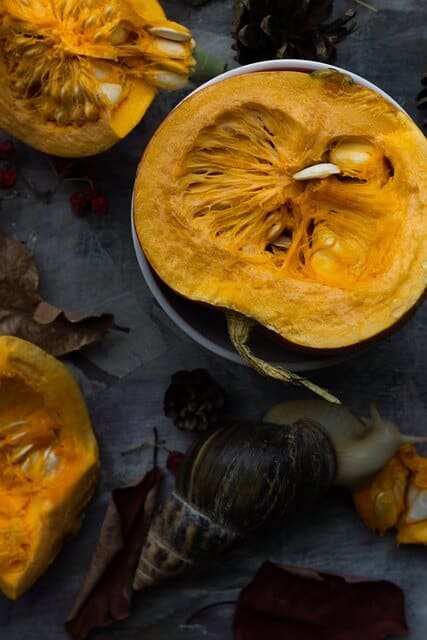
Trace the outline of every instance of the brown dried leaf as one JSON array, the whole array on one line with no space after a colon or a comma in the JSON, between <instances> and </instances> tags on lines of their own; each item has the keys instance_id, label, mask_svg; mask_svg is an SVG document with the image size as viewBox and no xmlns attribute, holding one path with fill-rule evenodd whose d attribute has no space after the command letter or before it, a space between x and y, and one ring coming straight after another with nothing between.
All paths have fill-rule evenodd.
<instances>
[{"instance_id":1,"label":"brown dried leaf","mask_svg":"<svg viewBox=\"0 0 427 640\"><path fill-rule=\"evenodd\" d=\"M241 591L234 616L233 627L235 640L257 640L262 637L271 640L344 640L383 640L393 634L399 635L407 632L403 594L400 588L390 582L359 579L313 571L281 567L270 562L265 562L251 583Z\"/></svg>"},{"instance_id":2,"label":"brown dried leaf","mask_svg":"<svg viewBox=\"0 0 427 640\"><path fill-rule=\"evenodd\" d=\"M1 232L0 233L0 299L2 308L6 308L27 310L42 300L38 290L39 279L37 268L34 260L30 252L21 243Z\"/></svg>"},{"instance_id":3,"label":"brown dried leaf","mask_svg":"<svg viewBox=\"0 0 427 640\"><path fill-rule=\"evenodd\" d=\"M0 335L13 335L31 341L52 354L58 356L74 351L103 338L106 332L114 326L114 318L110 313L99 316L89 316L61 310L44 301L38 290L39 279L38 272L34 259L29 250L16 240L0 232Z\"/></svg>"},{"instance_id":4,"label":"brown dried leaf","mask_svg":"<svg viewBox=\"0 0 427 640\"><path fill-rule=\"evenodd\" d=\"M143 477L137 485L114 490L102 527L96 550L83 586L65 625L67 631L74 640L84 640L93 628L109 626L114 620L120 620L129 616L131 603L133 581L141 549L145 541L155 504L158 487L162 476L162 471L156 467Z\"/></svg>"}]
</instances>

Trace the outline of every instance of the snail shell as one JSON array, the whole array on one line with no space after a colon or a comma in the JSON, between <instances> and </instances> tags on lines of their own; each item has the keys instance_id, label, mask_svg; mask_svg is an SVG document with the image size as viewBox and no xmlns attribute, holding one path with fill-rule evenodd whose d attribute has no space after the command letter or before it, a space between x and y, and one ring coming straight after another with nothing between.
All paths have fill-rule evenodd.
<instances>
[{"instance_id":1,"label":"snail shell","mask_svg":"<svg viewBox=\"0 0 427 640\"><path fill-rule=\"evenodd\" d=\"M178 475L175 490L158 508L151 525L140 558L133 588L140 589L164 581L187 571L228 547L235 541L268 521L282 519L298 504L311 502L325 492L334 482L337 466L335 452L328 435L313 420L305 419L290 425L279 425L270 423L242 422L227 425L209 435L192 447L184 460Z\"/></svg>"}]
</instances>

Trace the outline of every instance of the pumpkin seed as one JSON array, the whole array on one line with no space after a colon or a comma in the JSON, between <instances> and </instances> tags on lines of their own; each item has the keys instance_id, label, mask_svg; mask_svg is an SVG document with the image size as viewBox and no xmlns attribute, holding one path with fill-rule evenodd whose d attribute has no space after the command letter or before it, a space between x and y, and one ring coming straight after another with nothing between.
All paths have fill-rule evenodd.
<instances>
[{"instance_id":1,"label":"pumpkin seed","mask_svg":"<svg viewBox=\"0 0 427 640\"><path fill-rule=\"evenodd\" d=\"M13 435L8 438L9 442L15 442L18 440L23 438L29 432L23 431L22 431Z\"/></svg>"},{"instance_id":2,"label":"pumpkin seed","mask_svg":"<svg viewBox=\"0 0 427 640\"><path fill-rule=\"evenodd\" d=\"M67 122L68 118L66 111L62 110L58 110L55 114L55 119L57 123L63 124Z\"/></svg>"},{"instance_id":3,"label":"pumpkin seed","mask_svg":"<svg viewBox=\"0 0 427 640\"><path fill-rule=\"evenodd\" d=\"M115 9L114 7L110 5L111 6L106 7L103 14L106 19L110 19L115 13Z\"/></svg>"},{"instance_id":4,"label":"pumpkin seed","mask_svg":"<svg viewBox=\"0 0 427 640\"><path fill-rule=\"evenodd\" d=\"M277 238L271 244L275 247L286 249L290 248L290 247L292 243L292 239L288 236L283 234Z\"/></svg>"},{"instance_id":5,"label":"pumpkin seed","mask_svg":"<svg viewBox=\"0 0 427 640\"><path fill-rule=\"evenodd\" d=\"M314 179L325 178L334 175L340 174L341 172L340 168L336 164L330 163L321 163L314 165L310 166L294 174L293 178L298 181L302 181Z\"/></svg>"},{"instance_id":6,"label":"pumpkin seed","mask_svg":"<svg viewBox=\"0 0 427 640\"><path fill-rule=\"evenodd\" d=\"M33 448L34 446L33 444L29 444L22 448L17 450L12 456L11 458L12 462L17 462L27 455Z\"/></svg>"},{"instance_id":7,"label":"pumpkin seed","mask_svg":"<svg viewBox=\"0 0 427 640\"><path fill-rule=\"evenodd\" d=\"M282 228L282 226L280 223L276 223L274 224L273 224L269 231L267 235L267 239L270 240L272 240L278 235Z\"/></svg>"},{"instance_id":8,"label":"pumpkin seed","mask_svg":"<svg viewBox=\"0 0 427 640\"><path fill-rule=\"evenodd\" d=\"M94 14L93 13L85 22L85 27L88 28L92 27L96 22L97 20L97 16Z\"/></svg>"},{"instance_id":9,"label":"pumpkin seed","mask_svg":"<svg viewBox=\"0 0 427 640\"><path fill-rule=\"evenodd\" d=\"M187 85L187 77L184 75L182 75L171 72L160 70L152 72L148 72L146 76L148 80L152 79L157 87L172 90L176 89L183 88Z\"/></svg>"},{"instance_id":10,"label":"pumpkin seed","mask_svg":"<svg viewBox=\"0 0 427 640\"><path fill-rule=\"evenodd\" d=\"M187 31L183 31L167 26L154 26L147 28L148 32L152 35L172 41L179 42L188 42L191 38L191 34Z\"/></svg>"},{"instance_id":11,"label":"pumpkin seed","mask_svg":"<svg viewBox=\"0 0 427 640\"><path fill-rule=\"evenodd\" d=\"M117 104L122 96L123 90L121 85L113 83L102 83L99 87L99 91L107 98L110 104Z\"/></svg>"},{"instance_id":12,"label":"pumpkin seed","mask_svg":"<svg viewBox=\"0 0 427 640\"><path fill-rule=\"evenodd\" d=\"M339 141L333 148L330 153L330 161L338 166L343 170L347 164L359 166L366 164L371 160L375 150L373 144L367 141Z\"/></svg>"},{"instance_id":13,"label":"pumpkin seed","mask_svg":"<svg viewBox=\"0 0 427 640\"><path fill-rule=\"evenodd\" d=\"M153 49L156 49L160 52L168 56L180 58L185 58L187 55L187 50L185 45L180 42L173 41L161 38L156 38L153 43Z\"/></svg>"},{"instance_id":14,"label":"pumpkin seed","mask_svg":"<svg viewBox=\"0 0 427 640\"><path fill-rule=\"evenodd\" d=\"M49 448L45 450L44 454L44 458L46 462L45 467L46 473L50 474L54 472L58 466L59 460L55 453L54 452L50 446Z\"/></svg>"},{"instance_id":15,"label":"pumpkin seed","mask_svg":"<svg viewBox=\"0 0 427 640\"><path fill-rule=\"evenodd\" d=\"M109 37L109 40L112 44L117 45L124 44L127 40L129 36L129 34L128 30L123 27L119 25L112 32Z\"/></svg>"},{"instance_id":16,"label":"pumpkin seed","mask_svg":"<svg viewBox=\"0 0 427 640\"><path fill-rule=\"evenodd\" d=\"M98 120L100 116L98 108L93 104L91 102L87 101L84 106L84 113L86 117L89 121L94 121Z\"/></svg>"},{"instance_id":17,"label":"pumpkin seed","mask_svg":"<svg viewBox=\"0 0 427 640\"><path fill-rule=\"evenodd\" d=\"M105 69L102 68L96 65L93 65L93 69L94 75L96 79L102 81L107 79L108 75Z\"/></svg>"},{"instance_id":18,"label":"pumpkin seed","mask_svg":"<svg viewBox=\"0 0 427 640\"><path fill-rule=\"evenodd\" d=\"M7 430L23 425L27 424L27 421L25 420L18 420L7 424L6 426L2 427L0 431Z\"/></svg>"}]
</instances>

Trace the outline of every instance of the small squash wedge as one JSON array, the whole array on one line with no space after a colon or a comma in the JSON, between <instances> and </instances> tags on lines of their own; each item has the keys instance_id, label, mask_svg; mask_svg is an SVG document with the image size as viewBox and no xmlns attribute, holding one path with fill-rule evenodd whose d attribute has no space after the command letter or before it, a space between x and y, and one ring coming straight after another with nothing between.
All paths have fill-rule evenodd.
<instances>
[{"instance_id":1,"label":"small squash wedge","mask_svg":"<svg viewBox=\"0 0 427 640\"><path fill-rule=\"evenodd\" d=\"M194 61L191 55L194 43L187 28L167 19L160 4L155 0L2 0L0 7L0 127L31 146L53 155L67 157L90 156L109 148L125 136L139 123L159 88L173 89L185 86Z\"/></svg>"},{"instance_id":2,"label":"small squash wedge","mask_svg":"<svg viewBox=\"0 0 427 640\"><path fill-rule=\"evenodd\" d=\"M311 74L281 71L253 73L230 78L193 94L172 112L155 133L140 163L135 187L134 218L140 244L151 265L163 281L184 297L245 315L299 347L329 351L357 345L380 334L397 323L420 301L425 289L427 265L427 141L410 118L372 90L354 84L348 76L332 71Z\"/></svg>"},{"instance_id":3,"label":"small squash wedge","mask_svg":"<svg viewBox=\"0 0 427 640\"><path fill-rule=\"evenodd\" d=\"M80 525L83 510L94 490L99 465L98 450L83 397L74 379L63 364L31 343L14 337L0 336L0 590L10 598L15 599L28 589L46 569L58 553L66 537L76 532Z\"/></svg>"}]
</instances>

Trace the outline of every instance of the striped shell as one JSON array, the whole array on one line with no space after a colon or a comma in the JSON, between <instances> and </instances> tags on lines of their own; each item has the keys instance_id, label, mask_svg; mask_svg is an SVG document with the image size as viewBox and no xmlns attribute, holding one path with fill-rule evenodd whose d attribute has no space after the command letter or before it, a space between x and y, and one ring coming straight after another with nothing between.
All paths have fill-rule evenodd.
<instances>
[{"instance_id":1,"label":"striped shell","mask_svg":"<svg viewBox=\"0 0 427 640\"><path fill-rule=\"evenodd\" d=\"M177 478L176 489L159 505L149 530L146 542L142 550L134 583L134 589L141 589L177 576L204 562L209 557L229 547L232 543L268 521L281 520L290 513L295 506L312 502L332 485L336 474L336 460L334 450L326 433L313 421L306 419L290 425L279 425L268 423L242 422L227 425L209 435L191 448L184 460Z\"/></svg>"}]
</instances>

